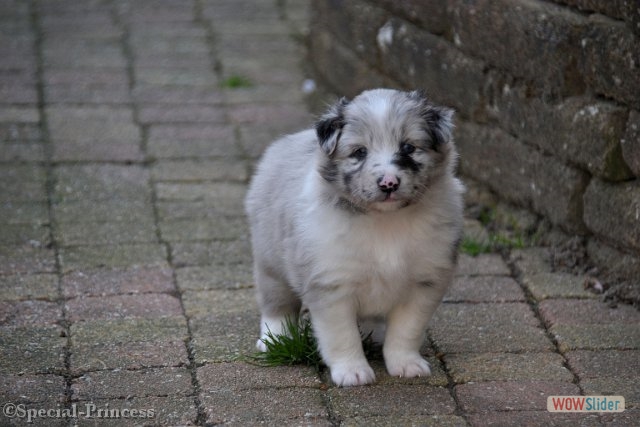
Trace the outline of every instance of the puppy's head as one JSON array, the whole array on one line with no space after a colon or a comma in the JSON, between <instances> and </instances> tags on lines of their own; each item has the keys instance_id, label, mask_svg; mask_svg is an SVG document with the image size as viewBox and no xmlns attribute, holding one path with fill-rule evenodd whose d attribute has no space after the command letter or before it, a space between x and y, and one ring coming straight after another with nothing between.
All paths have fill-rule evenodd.
<instances>
[{"instance_id":1,"label":"puppy's head","mask_svg":"<svg viewBox=\"0 0 640 427\"><path fill-rule=\"evenodd\" d=\"M432 105L422 92L403 92L385 89L379 89L364 92L350 101L344 98L330 108L315 126L320 146L325 155L320 166L320 174L335 190L340 202L360 210L393 211L413 204L420 200L429 186L450 170L455 152L450 141L452 128L452 110Z\"/></svg>"}]
</instances>

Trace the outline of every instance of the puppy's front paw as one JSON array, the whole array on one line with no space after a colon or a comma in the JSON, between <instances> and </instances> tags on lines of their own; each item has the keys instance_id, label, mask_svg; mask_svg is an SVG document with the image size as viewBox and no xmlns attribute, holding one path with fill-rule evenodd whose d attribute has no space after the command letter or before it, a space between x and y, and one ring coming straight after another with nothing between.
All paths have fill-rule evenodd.
<instances>
[{"instance_id":1,"label":"puppy's front paw","mask_svg":"<svg viewBox=\"0 0 640 427\"><path fill-rule=\"evenodd\" d=\"M265 337L261 337L261 338L257 340L256 345L257 350L260 352L265 352L267 351L267 347L264 341L267 338Z\"/></svg>"},{"instance_id":2,"label":"puppy's front paw","mask_svg":"<svg viewBox=\"0 0 640 427\"><path fill-rule=\"evenodd\" d=\"M343 387L363 385L369 384L375 382L375 375L373 370L366 361L358 363L345 363L335 364L330 367L332 380L337 385Z\"/></svg>"},{"instance_id":3,"label":"puppy's front paw","mask_svg":"<svg viewBox=\"0 0 640 427\"><path fill-rule=\"evenodd\" d=\"M396 376L408 378L426 376L431 375L430 364L418 353L399 353L390 353L385 355L385 361L388 373L393 376Z\"/></svg>"}]
</instances>

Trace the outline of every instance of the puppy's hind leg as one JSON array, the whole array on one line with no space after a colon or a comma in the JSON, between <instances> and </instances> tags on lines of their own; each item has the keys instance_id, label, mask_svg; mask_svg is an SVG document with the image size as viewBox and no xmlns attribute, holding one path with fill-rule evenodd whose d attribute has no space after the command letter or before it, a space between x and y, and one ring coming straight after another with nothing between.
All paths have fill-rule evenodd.
<instances>
[{"instance_id":1,"label":"puppy's hind leg","mask_svg":"<svg viewBox=\"0 0 640 427\"><path fill-rule=\"evenodd\" d=\"M260 328L261 326L260 338L255 345L259 351L265 352L267 349L265 341L269 339L269 335L275 336L285 334L284 327L286 320L297 321L301 306L301 302L299 298L287 284L273 277L257 266L255 268L255 277L257 289L257 298L261 313Z\"/></svg>"}]
</instances>

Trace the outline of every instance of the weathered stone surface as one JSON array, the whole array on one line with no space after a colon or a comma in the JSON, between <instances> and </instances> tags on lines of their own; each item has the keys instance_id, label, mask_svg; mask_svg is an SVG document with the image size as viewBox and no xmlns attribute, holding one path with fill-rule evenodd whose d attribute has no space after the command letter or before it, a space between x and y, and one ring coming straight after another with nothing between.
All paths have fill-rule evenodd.
<instances>
[{"instance_id":1,"label":"weathered stone surface","mask_svg":"<svg viewBox=\"0 0 640 427\"><path fill-rule=\"evenodd\" d=\"M51 325L39 325L35 326L13 327L0 327L0 360L4 360L0 367L0 372L13 374L32 373L43 373L60 372L64 367L64 360L66 341L62 328Z\"/></svg>"},{"instance_id":2,"label":"weathered stone surface","mask_svg":"<svg viewBox=\"0 0 640 427\"><path fill-rule=\"evenodd\" d=\"M577 41L585 22L581 16L549 3L523 1L491 1L481 0L473 3L470 8L465 1L456 1L453 22L454 40L457 46L468 55L481 57L494 66L506 70L516 77L525 78L553 93L576 93L582 88L581 77L575 72L581 53ZM502 42L510 39L508 45Z\"/></svg>"},{"instance_id":3,"label":"weathered stone surface","mask_svg":"<svg viewBox=\"0 0 640 427\"><path fill-rule=\"evenodd\" d=\"M584 196L584 216L586 225L601 237L616 245L620 245L640 252L640 182L634 181L615 185L593 178Z\"/></svg>"},{"instance_id":4,"label":"weathered stone surface","mask_svg":"<svg viewBox=\"0 0 640 427\"><path fill-rule=\"evenodd\" d=\"M161 266L100 269L73 271L62 277L62 287L65 297L69 298L81 296L101 296L117 294L136 294L156 292L161 293L166 293L174 291L175 287L173 283L172 272L169 267L160 265Z\"/></svg>"},{"instance_id":5,"label":"weathered stone surface","mask_svg":"<svg viewBox=\"0 0 640 427\"><path fill-rule=\"evenodd\" d=\"M456 271L456 275L461 276L483 276L487 275L491 276L510 275L510 270L499 254L483 254L473 257L465 254L461 254L458 263Z\"/></svg>"},{"instance_id":6,"label":"weathered stone surface","mask_svg":"<svg viewBox=\"0 0 640 427\"><path fill-rule=\"evenodd\" d=\"M443 301L448 302L522 302L525 300L525 295L517 282L510 277L496 276L479 276L477 277L457 277L445 295Z\"/></svg>"},{"instance_id":7,"label":"weathered stone surface","mask_svg":"<svg viewBox=\"0 0 640 427\"><path fill-rule=\"evenodd\" d=\"M618 378L622 375L628 379L637 381L640 377L640 350L631 350L621 351L617 350L597 351L590 351L582 350L569 352L565 355L572 370L582 380L590 378Z\"/></svg>"},{"instance_id":8,"label":"weathered stone surface","mask_svg":"<svg viewBox=\"0 0 640 427\"><path fill-rule=\"evenodd\" d=\"M232 363L224 362L205 365L197 370L198 379L203 393L210 393L222 391L234 391L252 389L285 388L289 387L320 388L322 383L314 369L309 367L282 366L274 367L267 367L239 362Z\"/></svg>"},{"instance_id":9,"label":"weathered stone surface","mask_svg":"<svg viewBox=\"0 0 640 427\"><path fill-rule=\"evenodd\" d=\"M457 129L457 143L461 156L461 168L463 172L486 184L499 194L517 204L531 207L536 211L548 217L555 224L560 225L573 232L584 233L585 229L582 223L582 194L587 183L587 175L579 170L561 163L557 159L543 154L505 133L494 128L478 126L467 122L459 122Z\"/></svg>"},{"instance_id":10,"label":"weathered stone surface","mask_svg":"<svg viewBox=\"0 0 640 427\"><path fill-rule=\"evenodd\" d=\"M536 274L530 274L523 277L522 281L535 299L539 301L550 298L598 298L597 294L585 289L584 285L585 277L564 273L538 273Z\"/></svg>"},{"instance_id":11,"label":"weathered stone surface","mask_svg":"<svg viewBox=\"0 0 640 427\"><path fill-rule=\"evenodd\" d=\"M635 110L630 111L626 131L624 138L620 141L621 145L622 155L626 164L627 164L636 177L640 177L640 111Z\"/></svg>"},{"instance_id":12,"label":"weathered stone surface","mask_svg":"<svg viewBox=\"0 0 640 427\"><path fill-rule=\"evenodd\" d=\"M640 349L640 330L636 324L598 324L582 325L560 324L550 328L550 331L553 335L558 343L558 347L562 353L573 350L592 350L625 349Z\"/></svg>"},{"instance_id":13,"label":"weathered stone surface","mask_svg":"<svg viewBox=\"0 0 640 427\"><path fill-rule=\"evenodd\" d=\"M637 40L637 35L632 33L623 23L612 22L595 14L590 20L588 27L580 41L583 50L582 69L586 80L597 92L632 106L636 109L640 108L640 100L637 95L637 89L640 85L640 73L638 73L638 62L640 58L640 45Z\"/></svg>"}]
</instances>

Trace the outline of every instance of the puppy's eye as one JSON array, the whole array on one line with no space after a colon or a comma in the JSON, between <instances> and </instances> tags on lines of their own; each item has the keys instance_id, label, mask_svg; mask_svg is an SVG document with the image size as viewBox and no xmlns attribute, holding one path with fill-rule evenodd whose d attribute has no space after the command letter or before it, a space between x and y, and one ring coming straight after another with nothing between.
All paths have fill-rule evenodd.
<instances>
[{"instance_id":1,"label":"puppy's eye","mask_svg":"<svg viewBox=\"0 0 640 427\"><path fill-rule=\"evenodd\" d=\"M416 150L416 147L410 143L402 142L400 145L400 153L404 155L408 155L412 153Z\"/></svg>"},{"instance_id":2,"label":"puppy's eye","mask_svg":"<svg viewBox=\"0 0 640 427\"><path fill-rule=\"evenodd\" d=\"M352 152L349 157L359 160L363 160L367 155L367 149L364 147L359 147Z\"/></svg>"}]
</instances>

